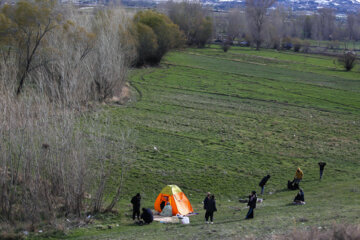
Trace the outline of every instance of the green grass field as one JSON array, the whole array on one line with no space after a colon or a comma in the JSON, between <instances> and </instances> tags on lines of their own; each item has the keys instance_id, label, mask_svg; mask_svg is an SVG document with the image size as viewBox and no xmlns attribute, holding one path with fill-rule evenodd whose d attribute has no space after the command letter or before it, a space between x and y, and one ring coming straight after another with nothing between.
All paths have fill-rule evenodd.
<instances>
[{"instance_id":1,"label":"green grass field","mask_svg":"<svg viewBox=\"0 0 360 240\"><path fill-rule=\"evenodd\" d=\"M282 234L293 230L314 227L328 227L335 223L360 223L360 68L356 67L352 72L345 72L329 57L268 50L256 51L246 48L233 48L225 54L217 47L202 49L190 49L168 53L159 67L134 70L131 79L135 98L126 106L106 106L103 115L112 119L113 134L120 134L119 129L131 128L137 131L137 159L127 179L122 200L118 207L120 216L106 216L88 227L70 231L64 238L69 239L214 239L240 238L248 236L266 238L274 234ZM130 197L138 192L142 193L144 206L152 207L158 193L167 184L177 184L186 194L199 216L190 217L191 225L173 225L157 223L142 227L134 226L130 217ZM259 192L258 182L268 173L272 176L266 187L265 201L255 210L255 219L248 221L243 220L247 211L246 204L237 202L240 197L246 197L252 189ZM287 180L293 179L297 167L301 167L304 172L303 187L307 204L303 206L293 206L289 204L297 193L286 189ZM215 225L204 225L204 213L201 202L208 190L216 195L218 210L215 214ZM319 181L318 160L327 162L323 180ZM116 224L111 230L99 230L96 225Z\"/></svg>"}]
</instances>

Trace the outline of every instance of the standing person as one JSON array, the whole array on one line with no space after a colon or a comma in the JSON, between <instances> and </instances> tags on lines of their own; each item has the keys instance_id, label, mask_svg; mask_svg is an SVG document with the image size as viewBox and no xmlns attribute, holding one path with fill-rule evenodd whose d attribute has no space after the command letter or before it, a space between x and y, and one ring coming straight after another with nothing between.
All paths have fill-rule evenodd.
<instances>
[{"instance_id":1,"label":"standing person","mask_svg":"<svg viewBox=\"0 0 360 240\"><path fill-rule=\"evenodd\" d=\"M140 193L137 193L131 200L131 202L133 206L133 213L132 217L134 221L135 219L135 215L139 221L140 213L140 206L141 198Z\"/></svg>"},{"instance_id":2,"label":"standing person","mask_svg":"<svg viewBox=\"0 0 360 240\"><path fill-rule=\"evenodd\" d=\"M301 169L299 168L298 167L294 177L294 184L300 185L299 184L302 179L304 174L303 173Z\"/></svg>"},{"instance_id":3,"label":"standing person","mask_svg":"<svg viewBox=\"0 0 360 240\"><path fill-rule=\"evenodd\" d=\"M249 219L254 217L254 209L256 208L256 204L257 200L256 191L252 191L251 195L249 195L249 200L248 202L249 210L245 218L245 219Z\"/></svg>"},{"instance_id":4,"label":"standing person","mask_svg":"<svg viewBox=\"0 0 360 240\"><path fill-rule=\"evenodd\" d=\"M322 175L323 175L324 168L326 164L325 162L319 162L318 164L320 168L320 181L322 179Z\"/></svg>"},{"instance_id":5,"label":"standing person","mask_svg":"<svg viewBox=\"0 0 360 240\"><path fill-rule=\"evenodd\" d=\"M214 194L212 195L211 195L207 203L206 208L205 218L207 225L209 222L209 216L210 218L211 224L213 224L213 214L216 210L217 211L215 198Z\"/></svg>"},{"instance_id":6,"label":"standing person","mask_svg":"<svg viewBox=\"0 0 360 240\"><path fill-rule=\"evenodd\" d=\"M211 196L211 194L212 193L208 192L206 197L205 198L203 202L204 206L203 206L205 210L207 209L207 205L209 200Z\"/></svg>"},{"instance_id":7,"label":"standing person","mask_svg":"<svg viewBox=\"0 0 360 240\"><path fill-rule=\"evenodd\" d=\"M270 178L272 176L268 175L266 176L260 181L259 185L261 188L261 194L265 193L264 192L264 188L267 182Z\"/></svg>"},{"instance_id":8,"label":"standing person","mask_svg":"<svg viewBox=\"0 0 360 240\"><path fill-rule=\"evenodd\" d=\"M150 224L153 220L153 215L151 210L150 209L142 208L142 212L143 211L141 215L141 219L143 219L145 223L146 224Z\"/></svg>"}]
</instances>

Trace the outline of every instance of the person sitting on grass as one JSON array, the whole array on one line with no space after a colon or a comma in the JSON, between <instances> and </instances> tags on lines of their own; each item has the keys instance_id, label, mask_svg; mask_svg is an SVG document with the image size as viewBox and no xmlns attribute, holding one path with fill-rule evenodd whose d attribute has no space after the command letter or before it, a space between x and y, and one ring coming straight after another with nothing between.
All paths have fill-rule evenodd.
<instances>
[{"instance_id":1,"label":"person sitting on grass","mask_svg":"<svg viewBox=\"0 0 360 240\"><path fill-rule=\"evenodd\" d=\"M300 187L299 192L294 199L293 204L301 204L299 205L305 204L304 193L302 189Z\"/></svg>"},{"instance_id":2,"label":"person sitting on grass","mask_svg":"<svg viewBox=\"0 0 360 240\"><path fill-rule=\"evenodd\" d=\"M168 202L168 198L169 197L165 196L162 198L162 202L160 203L160 207L161 211L162 211L164 207L165 207L167 202Z\"/></svg>"},{"instance_id":3,"label":"person sitting on grass","mask_svg":"<svg viewBox=\"0 0 360 240\"><path fill-rule=\"evenodd\" d=\"M141 220L142 218L145 223L146 224L150 224L153 220L153 215L151 210L147 208L146 210L146 208L142 208L142 212L143 211L141 215Z\"/></svg>"},{"instance_id":4,"label":"person sitting on grass","mask_svg":"<svg viewBox=\"0 0 360 240\"><path fill-rule=\"evenodd\" d=\"M165 206L160 214L162 216L167 217L171 217L172 215L172 208L170 204L170 202L167 202L166 206Z\"/></svg>"}]
</instances>

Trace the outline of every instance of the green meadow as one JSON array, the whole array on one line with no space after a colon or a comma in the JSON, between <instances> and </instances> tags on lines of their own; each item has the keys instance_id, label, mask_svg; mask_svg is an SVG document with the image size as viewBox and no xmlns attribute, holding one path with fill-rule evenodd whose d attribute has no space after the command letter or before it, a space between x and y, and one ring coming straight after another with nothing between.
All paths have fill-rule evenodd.
<instances>
[{"instance_id":1,"label":"green meadow","mask_svg":"<svg viewBox=\"0 0 360 240\"><path fill-rule=\"evenodd\" d=\"M219 47L213 46L205 49L190 49L170 52L158 67L146 68L133 70L131 77L133 96L130 102L123 106L105 106L101 114L111 120L111 131L114 136L129 128L136 132L136 160L127 178L121 201L117 208L120 214L101 216L92 225L69 231L66 235L52 236L54 238L79 239L239 239L253 236L261 239L290 232L295 229L328 228L337 223L360 223L360 69L358 64L351 72L345 72L333 57L269 50L255 51L249 48L232 47L226 54ZM190 217L190 225L154 223L148 226L136 227L131 219L130 198L138 192L142 194L143 206L152 208L156 197L166 184L177 184L188 197L198 215ZM238 198L246 198L252 189L260 193L259 182L267 173L272 175L265 189L265 194L259 197L265 200L255 209L255 219L248 221L244 220L247 211L246 204L238 202ZM304 171L304 178L300 185L304 189L306 205L294 206L290 204L298 191L287 191L287 180L292 180L298 166ZM201 203L208 191L215 193L218 210L215 214L214 225L205 225L204 220L204 211ZM319 160L327 163L322 181L319 181ZM109 225L112 229L102 228Z\"/></svg>"}]
</instances>

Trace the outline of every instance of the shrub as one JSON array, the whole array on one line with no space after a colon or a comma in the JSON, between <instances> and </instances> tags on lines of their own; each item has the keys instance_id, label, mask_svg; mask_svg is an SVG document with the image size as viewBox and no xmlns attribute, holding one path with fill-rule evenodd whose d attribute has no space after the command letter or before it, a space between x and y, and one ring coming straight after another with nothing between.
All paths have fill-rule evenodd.
<instances>
[{"instance_id":1,"label":"shrub","mask_svg":"<svg viewBox=\"0 0 360 240\"><path fill-rule=\"evenodd\" d=\"M213 22L211 18L207 16L207 10L203 8L201 4L197 2L193 2L185 1L177 3L172 1L167 4L170 19L176 24L179 25L180 29L184 32L186 39L187 45L194 45L198 47L204 47L206 44L211 39L213 27Z\"/></svg>"},{"instance_id":2,"label":"shrub","mask_svg":"<svg viewBox=\"0 0 360 240\"><path fill-rule=\"evenodd\" d=\"M355 66L356 60L356 53L352 51L345 51L338 59L339 63L347 70L345 71L349 71Z\"/></svg>"},{"instance_id":3,"label":"shrub","mask_svg":"<svg viewBox=\"0 0 360 240\"><path fill-rule=\"evenodd\" d=\"M221 48L222 48L224 52L226 52L230 49L231 45L231 42L229 41L224 41L221 46Z\"/></svg>"},{"instance_id":4,"label":"shrub","mask_svg":"<svg viewBox=\"0 0 360 240\"><path fill-rule=\"evenodd\" d=\"M310 51L310 47L311 45L310 41L306 40L301 41L303 42L302 47L302 52L307 53Z\"/></svg>"},{"instance_id":5,"label":"shrub","mask_svg":"<svg viewBox=\"0 0 360 240\"><path fill-rule=\"evenodd\" d=\"M134 17L134 21L136 28L136 35L138 43L138 54L137 67L145 64L158 64L162 58L169 50L175 48L180 47L184 44L184 39L183 35L178 26L173 23L166 15L150 10L146 11L142 11L138 13Z\"/></svg>"},{"instance_id":6,"label":"shrub","mask_svg":"<svg viewBox=\"0 0 360 240\"><path fill-rule=\"evenodd\" d=\"M286 50L290 50L293 46L291 38L287 37L285 37L284 39L283 37L282 44L282 48Z\"/></svg>"},{"instance_id":7,"label":"shrub","mask_svg":"<svg viewBox=\"0 0 360 240\"><path fill-rule=\"evenodd\" d=\"M293 48L294 52L299 52L302 45L302 41L300 39L296 38L295 37L292 41L293 45Z\"/></svg>"}]
</instances>

